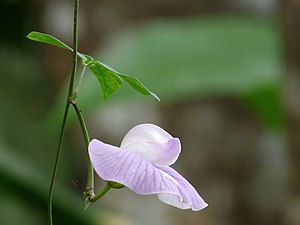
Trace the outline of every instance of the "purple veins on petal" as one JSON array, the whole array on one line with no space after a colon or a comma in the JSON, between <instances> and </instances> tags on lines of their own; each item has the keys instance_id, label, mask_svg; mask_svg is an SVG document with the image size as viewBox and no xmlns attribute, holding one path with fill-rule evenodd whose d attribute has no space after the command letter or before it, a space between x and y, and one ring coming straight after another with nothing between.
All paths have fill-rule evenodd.
<instances>
[{"instance_id":1,"label":"purple veins on petal","mask_svg":"<svg viewBox=\"0 0 300 225\"><path fill-rule=\"evenodd\" d=\"M107 144L97 140L92 140L89 146L89 152L92 163L97 174L104 180L117 182L126 186L137 193L142 195L157 194L159 199L165 203L183 209L191 208L196 211L202 209L207 205L190 183L177 172L173 169L166 165L155 163L151 161L143 154L139 154L143 149L136 150L137 147L136 142L143 144L140 140L147 140L147 151L156 151L158 155L164 152L169 152L176 153L168 160L159 161L168 164L177 159L180 152L180 143L178 139L171 136L163 130L163 132L154 125L146 124L145 126L141 125L137 126L137 130L133 128L123 140L121 148ZM136 136L142 139L135 139L132 135L138 130L142 132ZM166 148L155 150L151 149L153 146ZM147 131L143 130L150 126L150 138ZM155 140L161 141L158 145L152 144ZM175 151L167 149L164 145L166 145L170 148L175 148ZM133 151L129 148L135 146Z\"/></svg>"},{"instance_id":2,"label":"purple veins on petal","mask_svg":"<svg viewBox=\"0 0 300 225\"><path fill-rule=\"evenodd\" d=\"M190 204L190 208L195 211L200 210L208 206L207 205L207 204L202 198L191 184L181 175L175 170L173 168L166 166L159 166L159 168L171 177L176 180L178 189L180 194L184 200L183 205L186 203Z\"/></svg>"}]
</instances>

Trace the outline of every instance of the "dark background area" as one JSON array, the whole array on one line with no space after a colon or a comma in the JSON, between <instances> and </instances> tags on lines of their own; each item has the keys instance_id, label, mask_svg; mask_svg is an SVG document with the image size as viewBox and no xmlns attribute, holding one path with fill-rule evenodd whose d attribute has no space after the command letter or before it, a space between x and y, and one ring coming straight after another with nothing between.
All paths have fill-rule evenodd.
<instances>
[{"instance_id":1,"label":"dark background area","mask_svg":"<svg viewBox=\"0 0 300 225\"><path fill-rule=\"evenodd\" d=\"M162 102L137 94L125 85L104 102L100 96L100 86L91 73L86 76L78 101L86 119L91 136L112 144L119 145L123 137L132 126L146 122L157 123L182 141L182 153L175 166L197 189L210 206L204 210L197 212L179 210L160 203L155 196L139 196L126 189L113 190L98 203L93 204L87 211L83 211L84 201L82 193L86 182L85 150L79 126L72 112L68 123L57 184L55 188L54 215L56 224L149 224L264 225L296 225L300 224L300 61L300 2L289 0L266 0L262 1L238 0L179 0L105 1L88 0L80 2L79 51L90 54L121 72L135 76L160 97ZM0 0L0 103L0 224L10 225L21 224L47 224L47 195L63 111L68 78L71 71L71 54L61 49L29 41L25 36L33 30L51 34L72 45L72 1ZM97 181L96 188L101 189L103 182Z\"/></svg>"}]
</instances>

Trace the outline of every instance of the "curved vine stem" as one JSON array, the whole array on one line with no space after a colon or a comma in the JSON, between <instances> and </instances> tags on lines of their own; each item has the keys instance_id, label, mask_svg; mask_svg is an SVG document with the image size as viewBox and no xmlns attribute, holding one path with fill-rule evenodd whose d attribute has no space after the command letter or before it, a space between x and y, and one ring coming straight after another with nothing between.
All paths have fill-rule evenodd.
<instances>
[{"instance_id":1,"label":"curved vine stem","mask_svg":"<svg viewBox=\"0 0 300 225\"><path fill-rule=\"evenodd\" d=\"M66 124L67 119L70 105L70 100L73 94L74 84L77 66L77 62L78 40L78 18L79 4L79 0L74 0L74 23L73 44L73 62L71 76L69 86L67 99L63 117L62 125L61 127L57 149L55 161L52 175L49 189L48 210L48 215L49 225L53 225L52 207L53 197L54 186L56 178L59 163L61 152L61 150Z\"/></svg>"},{"instance_id":2,"label":"curved vine stem","mask_svg":"<svg viewBox=\"0 0 300 225\"><path fill-rule=\"evenodd\" d=\"M89 197L89 201L91 202L95 202L104 196L111 188L111 187L107 182L106 184L102 190L103 191L101 191L96 195L93 194L93 195Z\"/></svg>"},{"instance_id":3,"label":"curved vine stem","mask_svg":"<svg viewBox=\"0 0 300 225\"><path fill-rule=\"evenodd\" d=\"M58 145L57 150L55 161L52 175L50 185L49 191L48 208L49 224L52 225L53 225L52 208L53 194L55 181L57 173L59 161L60 160L62 141L63 141L64 133L65 128L68 115L69 107L69 102L67 102L64 113L62 125L60 133L59 141Z\"/></svg>"},{"instance_id":4,"label":"curved vine stem","mask_svg":"<svg viewBox=\"0 0 300 225\"><path fill-rule=\"evenodd\" d=\"M84 138L85 142L85 146L88 152L88 148L90 141L90 140L87 128L81 111L77 103L73 98L70 102L73 106L76 112L80 125ZM87 151L87 156L88 176L87 180L86 191L93 190L94 188L94 176L93 167L88 153Z\"/></svg>"}]
</instances>

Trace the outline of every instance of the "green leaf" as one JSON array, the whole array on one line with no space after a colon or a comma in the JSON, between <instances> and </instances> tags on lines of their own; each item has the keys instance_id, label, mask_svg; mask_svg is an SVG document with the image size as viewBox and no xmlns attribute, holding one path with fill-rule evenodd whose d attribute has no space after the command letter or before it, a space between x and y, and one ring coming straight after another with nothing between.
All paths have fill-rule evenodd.
<instances>
[{"instance_id":1,"label":"green leaf","mask_svg":"<svg viewBox=\"0 0 300 225\"><path fill-rule=\"evenodd\" d=\"M134 77L128 76L123 74L119 74L129 85L139 92L144 95L151 95L157 99L159 101L160 101L159 97L154 93L147 89L139 80Z\"/></svg>"},{"instance_id":2,"label":"green leaf","mask_svg":"<svg viewBox=\"0 0 300 225\"><path fill-rule=\"evenodd\" d=\"M133 88L137 91L144 95L148 96L151 95L159 101L160 101L159 97L154 93L152 92L143 85L137 78L123 74L117 71L109 66L105 64L100 62L100 64L109 70L117 74L122 78Z\"/></svg>"},{"instance_id":3,"label":"green leaf","mask_svg":"<svg viewBox=\"0 0 300 225\"><path fill-rule=\"evenodd\" d=\"M102 94L104 99L106 98L119 88L122 84L122 80L121 77L128 83L136 90L141 93L145 95L151 95L158 100L160 100L157 95L148 90L142 83L135 78L118 72L112 68L105 64L98 61L93 60L91 56L84 54L78 52L77 54L84 64L88 66L91 71L95 74L101 85L102 89ZM27 35L27 38L35 41L45 43L68 50L73 52L73 49L58 39L48 34L41 33L34 31Z\"/></svg>"},{"instance_id":4,"label":"green leaf","mask_svg":"<svg viewBox=\"0 0 300 225\"><path fill-rule=\"evenodd\" d=\"M41 32L32 31L34 32L30 32L26 37L31 40L39 42L45 43L56 46L62 48L72 51L74 50L66 44L61 41L58 39L48 34L40 33Z\"/></svg>"},{"instance_id":5,"label":"green leaf","mask_svg":"<svg viewBox=\"0 0 300 225\"><path fill-rule=\"evenodd\" d=\"M102 97L105 99L119 88L122 86L122 80L120 76L115 71L111 70L106 67L101 63L98 61L94 60L88 67L94 74L99 81L101 85L102 91Z\"/></svg>"},{"instance_id":6,"label":"green leaf","mask_svg":"<svg viewBox=\"0 0 300 225\"><path fill-rule=\"evenodd\" d=\"M48 44L65 49L73 52L73 49L58 39L48 34L40 33L41 32L32 31L34 32L30 32L26 37L31 40L39 42ZM83 63L87 65L92 59L92 57L78 52L77 55L82 61Z\"/></svg>"},{"instance_id":7,"label":"green leaf","mask_svg":"<svg viewBox=\"0 0 300 225\"><path fill-rule=\"evenodd\" d=\"M115 91L122 85L122 78L133 88L137 91L146 96L150 95L154 97L159 101L160 101L159 97L155 94L146 88L139 80L134 77L130 76L128 76L119 72L105 64L98 61L92 60L94 61L87 63L91 65L89 65L90 70L95 74L97 78L100 82L102 89L102 94L104 99L114 92ZM89 59L86 61L91 60L93 59Z\"/></svg>"}]
</instances>

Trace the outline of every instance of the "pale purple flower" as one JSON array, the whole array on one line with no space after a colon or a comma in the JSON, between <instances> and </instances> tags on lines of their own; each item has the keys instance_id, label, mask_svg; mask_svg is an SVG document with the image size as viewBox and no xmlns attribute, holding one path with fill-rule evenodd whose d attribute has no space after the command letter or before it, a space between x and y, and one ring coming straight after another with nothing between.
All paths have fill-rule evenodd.
<instances>
[{"instance_id":1,"label":"pale purple flower","mask_svg":"<svg viewBox=\"0 0 300 225\"><path fill-rule=\"evenodd\" d=\"M200 210L208 206L190 183L176 171L170 167L177 159L181 151L181 146L179 138L174 138L162 128L152 124L142 124L132 128L125 136L120 147L109 145L95 139L90 142L89 147L89 152L92 163L97 174L104 180L117 182L124 185L133 191L142 195L157 194L160 201L173 206L183 209L187 209L191 208L194 211Z\"/></svg>"}]
</instances>

